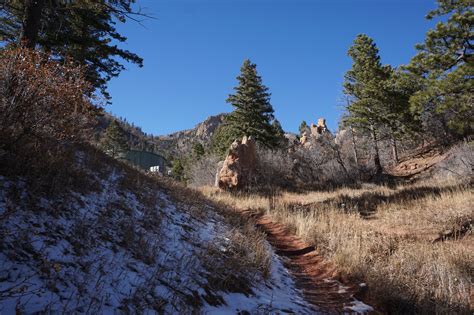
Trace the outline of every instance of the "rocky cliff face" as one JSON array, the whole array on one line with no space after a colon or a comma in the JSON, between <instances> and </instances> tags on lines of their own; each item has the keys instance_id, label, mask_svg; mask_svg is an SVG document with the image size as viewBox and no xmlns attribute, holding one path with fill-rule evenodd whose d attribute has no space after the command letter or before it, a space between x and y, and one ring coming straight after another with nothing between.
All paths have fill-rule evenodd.
<instances>
[{"instance_id":1,"label":"rocky cliff face","mask_svg":"<svg viewBox=\"0 0 474 315\"><path fill-rule=\"evenodd\" d=\"M206 120L198 124L194 128L160 136L154 136L146 134L139 128L121 119L116 119L126 132L130 148L144 151L157 153L168 158L173 157L183 157L191 154L193 145L197 143L203 144L204 148L209 147L213 135L215 131L224 120L226 114L218 114L207 118ZM99 122L94 131L93 139L98 143L108 125L116 118L106 112L99 120Z\"/></svg>"},{"instance_id":2,"label":"rocky cliff face","mask_svg":"<svg viewBox=\"0 0 474 315\"><path fill-rule=\"evenodd\" d=\"M205 148L209 146L213 135L216 130L224 120L226 114L220 114L213 116L211 116L191 129L180 131L167 135L154 137L154 141L156 150L168 155L183 156L191 153L193 145L197 143L202 144Z\"/></svg>"}]
</instances>

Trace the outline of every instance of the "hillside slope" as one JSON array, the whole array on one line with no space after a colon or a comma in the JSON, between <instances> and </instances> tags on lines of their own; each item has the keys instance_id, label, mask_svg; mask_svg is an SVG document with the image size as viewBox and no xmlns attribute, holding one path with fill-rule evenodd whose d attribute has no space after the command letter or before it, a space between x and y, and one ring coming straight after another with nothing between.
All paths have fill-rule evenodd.
<instances>
[{"instance_id":1,"label":"hillside slope","mask_svg":"<svg viewBox=\"0 0 474 315\"><path fill-rule=\"evenodd\" d=\"M227 218L211 203L193 198L193 202L176 199L183 192L175 191L93 150L76 151L77 160L70 166L82 173L83 184L75 188L54 192L43 191L26 176L0 176L0 312L7 314L13 313L56 312L99 313L117 311L136 313L150 312L183 313L198 311L213 313L246 311L255 312L264 309L292 311L301 314L315 312L301 297L288 273L261 234L250 226L231 224L232 218Z\"/></svg>"},{"instance_id":2,"label":"hillside slope","mask_svg":"<svg viewBox=\"0 0 474 315\"><path fill-rule=\"evenodd\" d=\"M206 149L210 146L213 134L224 120L226 114L220 114L209 117L192 128L176 132L166 135L155 136L144 133L141 128L120 119L116 118L108 113L104 113L96 127L94 137L97 143L104 134L105 130L112 120L116 119L122 127L127 135L129 146L133 149L143 150L160 154L168 158L173 157L187 157L192 151L193 145L197 143L202 144Z\"/></svg>"},{"instance_id":3,"label":"hillside slope","mask_svg":"<svg viewBox=\"0 0 474 315\"><path fill-rule=\"evenodd\" d=\"M167 135L155 137L155 143L159 152L164 152L169 155L185 156L192 152L192 148L195 143L200 143L205 147L209 147L215 130L223 123L226 114L220 114L208 117L207 119L197 125L193 128L177 132Z\"/></svg>"}]
</instances>

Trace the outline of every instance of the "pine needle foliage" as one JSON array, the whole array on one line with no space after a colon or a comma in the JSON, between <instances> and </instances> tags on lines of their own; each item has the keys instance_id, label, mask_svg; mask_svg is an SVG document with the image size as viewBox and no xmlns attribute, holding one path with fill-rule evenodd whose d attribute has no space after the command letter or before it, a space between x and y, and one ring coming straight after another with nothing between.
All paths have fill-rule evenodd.
<instances>
[{"instance_id":1,"label":"pine needle foliage","mask_svg":"<svg viewBox=\"0 0 474 315\"><path fill-rule=\"evenodd\" d=\"M126 37L119 33L116 27L117 23L123 23L128 19L135 19L134 16L143 16L142 14L133 10L132 6L135 0L102 0L92 1L88 0L66 1L32 0L12 0L0 2L0 42L16 45L21 43L31 48L39 48L46 51L59 60L72 59L86 68L86 79L109 100L110 96L107 92L107 82L112 78L118 76L121 71L125 69L121 61L131 62L141 67L143 63L142 58L127 50L120 48L118 44L126 41Z\"/></svg>"},{"instance_id":2,"label":"pine needle foliage","mask_svg":"<svg viewBox=\"0 0 474 315\"><path fill-rule=\"evenodd\" d=\"M225 122L216 133L214 140L214 148L219 153L225 152L232 142L237 139L242 138L244 135L253 137L259 143L269 148L277 148L281 142L281 138L278 132L272 124L274 120L274 110L270 102L270 94L267 87L262 83L262 79L257 72L256 65L247 59L244 62L241 68L241 72L237 79L239 83L234 89L236 93L229 95L227 100L234 108L233 112L228 115Z\"/></svg>"},{"instance_id":3,"label":"pine needle foliage","mask_svg":"<svg viewBox=\"0 0 474 315\"><path fill-rule=\"evenodd\" d=\"M467 136L473 133L474 127L474 47L473 43L474 33L474 13L472 0L438 0L438 8L432 11L427 15L427 19L442 18L443 22L438 22L435 28L428 31L424 43L417 45L418 54L412 59L410 64L407 68L421 80L423 88L410 98L412 112L421 118L425 115L432 116L441 116L444 124L450 132L459 136Z\"/></svg>"},{"instance_id":4,"label":"pine needle foliage","mask_svg":"<svg viewBox=\"0 0 474 315\"><path fill-rule=\"evenodd\" d=\"M105 132L104 136L100 144L103 151L109 155L114 158L123 158L129 149L128 141L127 136L125 132L117 121L113 120L107 128Z\"/></svg>"},{"instance_id":5,"label":"pine needle foliage","mask_svg":"<svg viewBox=\"0 0 474 315\"><path fill-rule=\"evenodd\" d=\"M300 136L304 134L303 133L307 130L308 126L306 121L304 119L299 126L299 130Z\"/></svg>"}]
</instances>

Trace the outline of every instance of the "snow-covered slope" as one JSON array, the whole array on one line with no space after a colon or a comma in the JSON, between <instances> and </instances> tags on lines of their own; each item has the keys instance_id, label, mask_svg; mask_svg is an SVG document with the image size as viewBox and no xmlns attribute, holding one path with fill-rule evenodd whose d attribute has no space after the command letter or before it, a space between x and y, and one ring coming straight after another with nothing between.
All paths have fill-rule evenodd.
<instances>
[{"instance_id":1,"label":"snow-covered slope","mask_svg":"<svg viewBox=\"0 0 474 315\"><path fill-rule=\"evenodd\" d=\"M234 245L235 233L242 233L229 225L213 204L190 205L176 200L152 181L134 181L131 177L141 177L129 170L125 172L118 163L101 171L105 176L89 170L92 186L54 195L30 191L29 179L0 177L0 314L20 312L33 313L42 311L88 313L175 313L184 314L196 311L211 314L233 314L243 310L251 313L290 312L301 314L315 313L302 299L286 270L268 245L271 265L269 276L265 277L258 268L245 270L235 262Z\"/></svg>"}]
</instances>

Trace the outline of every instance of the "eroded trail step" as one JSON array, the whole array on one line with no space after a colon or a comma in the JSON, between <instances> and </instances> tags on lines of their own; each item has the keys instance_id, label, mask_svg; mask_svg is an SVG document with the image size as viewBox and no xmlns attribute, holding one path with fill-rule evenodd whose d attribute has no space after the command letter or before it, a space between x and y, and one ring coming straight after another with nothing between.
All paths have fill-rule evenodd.
<instances>
[{"instance_id":1,"label":"eroded trail step","mask_svg":"<svg viewBox=\"0 0 474 315\"><path fill-rule=\"evenodd\" d=\"M369 306L353 298L359 292L359 287L355 285L343 284L339 278L335 267L324 260L315 247L308 244L293 234L281 224L276 223L267 215L262 215L249 209L243 210L235 209L242 215L248 218L255 220L257 225L266 233L268 242L274 247L276 254L282 258L283 263L293 277L297 287L301 290L305 299L324 313L334 314L347 313L369 313L374 310Z\"/></svg>"}]
</instances>

